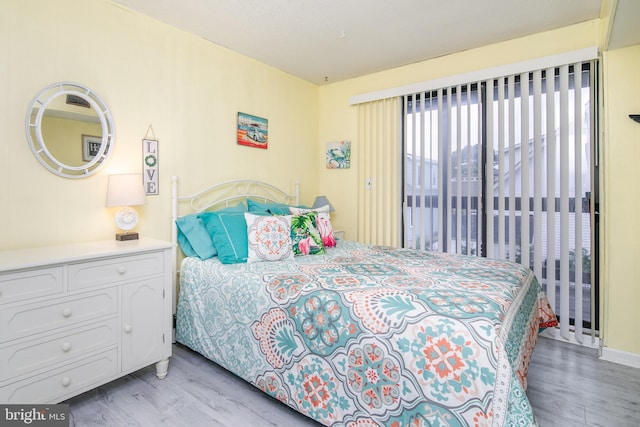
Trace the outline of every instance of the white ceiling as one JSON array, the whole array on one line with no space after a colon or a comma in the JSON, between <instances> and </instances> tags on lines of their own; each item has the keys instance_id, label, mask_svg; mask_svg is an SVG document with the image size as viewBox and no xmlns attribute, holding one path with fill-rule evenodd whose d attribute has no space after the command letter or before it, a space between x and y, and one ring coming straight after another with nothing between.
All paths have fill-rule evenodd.
<instances>
[{"instance_id":1,"label":"white ceiling","mask_svg":"<svg viewBox=\"0 0 640 427\"><path fill-rule=\"evenodd\" d=\"M607 48L610 49L616 49L634 45L640 44L640 1L636 0L617 0L615 14Z\"/></svg>"},{"instance_id":2,"label":"white ceiling","mask_svg":"<svg viewBox=\"0 0 640 427\"><path fill-rule=\"evenodd\" d=\"M560 27L599 18L603 0L326 0L112 0L129 8L238 52L308 81L321 85L359 76ZM627 9L622 20L628 22L621 33L614 28L610 37L612 45L628 43L629 38L640 40L640 32L636 29L640 14L640 0L618 0L618 10Z\"/></svg>"}]
</instances>

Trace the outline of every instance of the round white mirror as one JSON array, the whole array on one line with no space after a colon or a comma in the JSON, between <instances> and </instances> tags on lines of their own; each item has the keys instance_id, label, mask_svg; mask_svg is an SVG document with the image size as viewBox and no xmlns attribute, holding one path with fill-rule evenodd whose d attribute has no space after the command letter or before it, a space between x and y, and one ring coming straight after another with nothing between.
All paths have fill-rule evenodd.
<instances>
[{"instance_id":1,"label":"round white mirror","mask_svg":"<svg viewBox=\"0 0 640 427\"><path fill-rule=\"evenodd\" d=\"M57 175L68 178L84 178L96 173L107 161L113 149L115 133L113 120L109 110L101 98L87 87L74 83L61 82L50 85L38 93L29 105L26 120L26 133L31 150L40 163L48 170Z\"/></svg>"}]
</instances>

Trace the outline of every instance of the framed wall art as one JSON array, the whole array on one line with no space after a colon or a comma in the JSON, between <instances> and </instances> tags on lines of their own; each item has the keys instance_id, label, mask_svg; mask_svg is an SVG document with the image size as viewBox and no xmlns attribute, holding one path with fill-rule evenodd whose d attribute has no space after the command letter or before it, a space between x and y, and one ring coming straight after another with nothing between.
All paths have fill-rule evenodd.
<instances>
[{"instance_id":1,"label":"framed wall art","mask_svg":"<svg viewBox=\"0 0 640 427\"><path fill-rule=\"evenodd\" d=\"M82 134L82 160L85 162L90 162L96 156L100 149L102 141L102 136L96 136L86 135Z\"/></svg>"},{"instance_id":2,"label":"framed wall art","mask_svg":"<svg viewBox=\"0 0 640 427\"><path fill-rule=\"evenodd\" d=\"M268 121L267 119L240 112L238 113L237 130L237 140L238 144L248 146L266 149L268 148Z\"/></svg>"},{"instance_id":3,"label":"framed wall art","mask_svg":"<svg viewBox=\"0 0 640 427\"><path fill-rule=\"evenodd\" d=\"M351 146L351 141L338 141L336 142L329 142L326 146L326 167L329 169L343 169L350 168Z\"/></svg>"}]
</instances>

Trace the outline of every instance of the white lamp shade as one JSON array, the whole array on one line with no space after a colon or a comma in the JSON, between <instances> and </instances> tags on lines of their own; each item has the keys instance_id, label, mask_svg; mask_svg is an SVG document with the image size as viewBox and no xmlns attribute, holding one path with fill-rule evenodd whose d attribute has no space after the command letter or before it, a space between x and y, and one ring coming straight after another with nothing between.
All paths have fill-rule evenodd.
<instances>
[{"instance_id":1,"label":"white lamp shade","mask_svg":"<svg viewBox=\"0 0 640 427\"><path fill-rule=\"evenodd\" d=\"M122 207L144 205L146 201L142 177L140 174L116 174L108 176L108 183L106 203L106 207Z\"/></svg>"}]
</instances>

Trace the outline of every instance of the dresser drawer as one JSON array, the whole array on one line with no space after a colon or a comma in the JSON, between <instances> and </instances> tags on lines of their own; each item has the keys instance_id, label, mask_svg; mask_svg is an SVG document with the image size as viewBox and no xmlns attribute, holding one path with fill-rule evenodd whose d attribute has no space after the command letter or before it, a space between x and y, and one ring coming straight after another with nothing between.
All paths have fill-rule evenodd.
<instances>
[{"instance_id":1,"label":"dresser drawer","mask_svg":"<svg viewBox=\"0 0 640 427\"><path fill-rule=\"evenodd\" d=\"M0 387L0 402L12 404L27 404L50 403L61 401L64 397L96 386L108 379L118 374L118 353L117 348L92 357L52 371Z\"/></svg>"},{"instance_id":2,"label":"dresser drawer","mask_svg":"<svg viewBox=\"0 0 640 427\"><path fill-rule=\"evenodd\" d=\"M74 290L96 286L106 285L122 281L144 277L152 275L163 274L163 252L161 252L131 256L112 258L74 264L70 264L68 270L69 274L68 285L69 290Z\"/></svg>"},{"instance_id":3,"label":"dresser drawer","mask_svg":"<svg viewBox=\"0 0 640 427\"><path fill-rule=\"evenodd\" d=\"M118 336L117 317L112 319L59 334L52 335L40 340L32 340L0 349L0 382L15 377L60 363L88 353L103 350L116 345Z\"/></svg>"},{"instance_id":4,"label":"dresser drawer","mask_svg":"<svg viewBox=\"0 0 640 427\"><path fill-rule=\"evenodd\" d=\"M26 271L0 274L0 304L8 303L31 298L51 295L63 292L63 271L62 267L51 267L49 268L43 268Z\"/></svg>"},{"instance_id":5,"label":"dresser drawer","mask_svg":"<svg viewBox=\"0 0 640 427\"><path fill-rule=\"evenodd\" d=\"M118 309L117 297L118 293L118 288L110 288L103 291L77 295L65 298L61 298L35 304L24 305L7 308L0 311L0 342L23 337L38 333L72 325L85 321L116 313Z\"/></svg>"}]
</instances>

